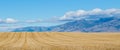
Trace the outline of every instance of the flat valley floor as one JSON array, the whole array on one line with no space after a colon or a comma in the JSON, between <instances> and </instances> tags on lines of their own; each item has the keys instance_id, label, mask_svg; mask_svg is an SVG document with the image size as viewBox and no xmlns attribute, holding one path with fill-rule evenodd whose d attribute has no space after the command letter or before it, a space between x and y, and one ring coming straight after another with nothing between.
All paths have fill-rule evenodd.
<instances>
[{"instance_id":1,"label":"flat valley floor","mask_svg":"<svg viewBox=\"0 0 120 50\"><path fill-rule=\"evenodd\" d=\"M109 33L110 32L102 33L89 33L73 32L1 32L0 35L0 50L120 50L120 32L116 33L113 32Z\"/></svg>"}]
</instances>

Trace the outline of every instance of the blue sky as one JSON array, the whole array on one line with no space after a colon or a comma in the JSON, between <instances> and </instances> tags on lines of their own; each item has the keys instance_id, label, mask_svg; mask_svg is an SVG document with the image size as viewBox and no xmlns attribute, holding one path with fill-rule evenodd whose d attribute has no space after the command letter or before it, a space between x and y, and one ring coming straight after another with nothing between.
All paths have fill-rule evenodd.
<instances>
[{"instance_id":1,"label":"blue sky","mask_svg":"<svg viewBox=\"0 0 120 50\"><path fill-rule=\"evenodd\" d=\"M120 0L0 0L0 19L4 21L6 20L11 21L13 22L12 18L13 19L21 22L17 23L15 23L9 24L10 23L5 24L7 23L3 23L1 24L0 22L0 27L6 26L8 27L17 26L15 25L20 26L49 26L63 23L61 22L47 22L47 21L52 20L54 20L62 16L67 12L72 11L81 10L79 9L86 10L91 10L97 8L106 9L115 8L119 9L120 8L119 4L120 6ZM45 22L28 23L24 21L30 21L32 20L34 22L34 20L43 21L45 21Z\"/></svg>"},{"instance_id":2,"label":"blue sky","mask_svg":"<svg viewBox=\"0 0 120 50\"><path fill-rule=\"evenodd\" d=\"M91 10L89 9L99 8L103 9L114 8L120 8L120 0L0 0L0 18L6 18L10 17L8 18L13 18L21 20L34 19L46 19L50 18L54 16L60 16L64 15L64 13L68 11L72 11L80 9Z\"/></svg>"}]
</instances>

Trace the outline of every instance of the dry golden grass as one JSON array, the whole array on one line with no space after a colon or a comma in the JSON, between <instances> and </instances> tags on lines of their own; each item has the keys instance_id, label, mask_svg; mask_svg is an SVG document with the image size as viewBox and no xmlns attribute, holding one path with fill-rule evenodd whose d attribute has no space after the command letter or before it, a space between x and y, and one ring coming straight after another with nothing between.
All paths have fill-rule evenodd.
<instances>
[{"instance_id":1,"label":"dry golden grass","mask_svg":"<svg viewBox=\"0 0 120 50\"><path fill-rule=\"evenodd\" d=\"M82 33L72 32L74 33L63 32L59 33L61 32L40 32L42 33L34 32L35 33L29 32L21 32L17 33L13 32L7 33L2 33L1 31L0 36L0 50L120 50L120 33Z\"/></svg>"}]
</instances>

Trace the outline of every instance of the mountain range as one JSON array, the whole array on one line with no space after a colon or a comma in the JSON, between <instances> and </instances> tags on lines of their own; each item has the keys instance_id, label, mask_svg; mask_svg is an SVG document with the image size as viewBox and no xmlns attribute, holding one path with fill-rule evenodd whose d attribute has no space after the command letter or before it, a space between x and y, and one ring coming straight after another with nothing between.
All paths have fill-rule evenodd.
<instances>
[{"instance_id":1,"label":"mountain range","mask_svg":"<svg viewBox=\"0 0 120 50\"><path fill-rule=\"evenodd\" d=\"M67 23L55 26L47 27L37 26L25 27L21 28L17 28L14 30L12 31L15 32L120 32L120 18L118 17L103 17L105 18L100 18L95 20L93 19L86 19L74 20L70 22L67 22Z\"/></svg>"}]
</instances>

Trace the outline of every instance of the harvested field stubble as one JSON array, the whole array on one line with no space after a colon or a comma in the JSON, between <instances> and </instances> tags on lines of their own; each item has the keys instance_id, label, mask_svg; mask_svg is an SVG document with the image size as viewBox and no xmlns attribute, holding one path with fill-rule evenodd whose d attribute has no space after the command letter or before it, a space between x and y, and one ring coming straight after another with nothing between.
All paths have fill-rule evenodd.
<instances>
[{"instance_id":1,"label":"harvested field stubble","mask_svg":"<svg viewBox=\"0 0 120 50\"><path fill-rule=\"evenodd\" d=\"M120 33L88 33L72 32L1 32L0 35L0 50L120 50Z\"/></svg>"}]
</instances>

